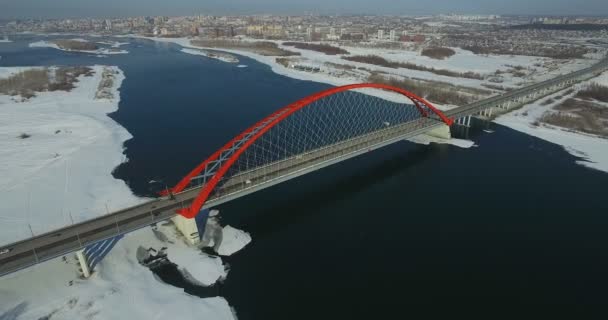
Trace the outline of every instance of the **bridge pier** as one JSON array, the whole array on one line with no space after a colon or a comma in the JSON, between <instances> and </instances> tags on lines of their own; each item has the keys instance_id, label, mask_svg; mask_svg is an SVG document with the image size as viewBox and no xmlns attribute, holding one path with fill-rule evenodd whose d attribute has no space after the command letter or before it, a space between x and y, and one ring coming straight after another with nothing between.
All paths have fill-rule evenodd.
<instances>
[{"instance_id":1,"label":"bridge pier","mask_svg":"<svg viewBox=\"0 0 608 320\"><path fill-rule=\"evenodd\" d=\"M443 139L451 139L451 134L450 127L444 124L439 127L435 129L429 131L425 134L427 135L438 138Z\"/></svg>"},{"instance_id":2,"label":"bridge pier","mask_svg":"<svg viewBox=\"0 0 608 320\"><path fill-rule=\"evenodd\" d=\"M172 218L171 219L174 224L178 230L185 238L188 243L193 246L197 246L200 245L206 233L206 228L209 227L207 222L208 222L210 214L210 209L201 209L194 219L190 219L186 218L181 215L177 215Z\"/></svg>"},{"instance_id":3,"label":"bridge pier","mask_svg":"<svg viewBox=\"0 0 608 320\"><path fill-rule=\"evenodd\" d=\"M489 108L487 108L480 111L480 115L486 117L490 118L492 115L492 110L493 108L491 107Z\"/></svg>"},{"instance_id":4,"label":"bridge pier","mask_svg":"<svg viewBox=\"0 0 608 320\"><path fill-rule=\"evenodd\" d=\"M101 262L106 255L110 252L120 239L124 238L124 235L116 235L118 236L111 237L86 246L85 248L80 250L76 252L76 256L80 269L83 278L89 278L94 270L96 265Z\"/></svg>"},{"instance_id":5,"label":"bridge pier","mask_svg":"<svg viewBox=\"0 0 608 320\"><path fill-rule=\"evenodd\" d=\"M455 124L462 125L460 126L470 127L471 117L471 115L467 115L469 116L466 116L459 118L455 120Z\"/></svg>"},{"instance_id":6,"label":"bridge pier","mask_svg":"<svg viewBox=\"0 0 608 320\"><path fill-rule=\"evenodd\" d=\"M174 224L178 231L183 235L187 242L191 245L196 245L200 242L199 229L197 224L196 219L190 219L186 218L181 215L175 215L171 220Z\"/></svg>"},{"instance_id":7,"label":"bridge pier","mask_svg":"<svg viewBox=\"0 0 608 320\"><path fill-rule=\"evenodd\" d=\"M91 274L91 269L90 271L89 265L86 258L84 254L84 250L80 250L76 252L76 256L79 264L81 273L84 278L89 278Z\"/></svg>"}]
</instances>

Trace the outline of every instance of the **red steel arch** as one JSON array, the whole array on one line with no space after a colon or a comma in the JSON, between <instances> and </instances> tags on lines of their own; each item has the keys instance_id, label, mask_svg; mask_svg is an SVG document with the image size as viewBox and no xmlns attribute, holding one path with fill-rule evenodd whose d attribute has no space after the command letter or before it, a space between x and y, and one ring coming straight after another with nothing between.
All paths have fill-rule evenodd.
<instances>
[{"instance_id":1,"label":"red steel arch","mask_svg":"<svg viewBox=\"0 0 608 320\"><path fill-rule=\"evenodd\" d=\"M428 117L427 113L420 104L423 104L439 117L446 125L451 126L453 121L436 108L426 100L406 90L388 85L371 83L364 83L362 84L354 84L331 88L317 93L297 101L285 107L278 110L272 114L261 120L238 135L230 141L195 168L187 175L174 187L163 194L174 193L178 193L184 190L189 184L192 179L201 173L209 163L218 159L222 152L231 148L235 142L239 141L246 135L263 123L271 119L276 118L251 137L236 151L231 156L217 171L213 176L201 189L189 208L181 208L176 212L187 218L194 218L198 213L217 184L244 151L258 139L262 135L284 119L301 109L322 98L338 93L355 89L375 88L395 92L401 94L411 100L424 117Z\"/></svg>"}]
</instances>

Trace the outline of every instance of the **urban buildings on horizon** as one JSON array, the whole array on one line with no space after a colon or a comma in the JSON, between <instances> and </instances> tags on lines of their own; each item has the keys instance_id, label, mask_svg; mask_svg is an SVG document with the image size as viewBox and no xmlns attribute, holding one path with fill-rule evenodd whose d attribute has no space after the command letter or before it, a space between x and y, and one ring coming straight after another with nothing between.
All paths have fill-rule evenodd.
<instances>
[{"instance_id":1,"label":"urban buildings on horizon","mask_svg":"<svg viewBox=\"0 0 608 320\"><path fill-rule=\"evenodd\" d=\"M480 28L529 24L552 25L608 25L608 17L564 17L479 15L441 14L433 16L389 16L371 15L333 16L311 15L293 16L273 15L219 16L204 15L172 17L162 16L149 16L105 19L95 18L53 19L30 19L6 20L0 23L0 34L12 34L24 32L59 33L90 33L114 35L119 34L135 34L166 37L196 36L223 37L245 36L270 39L294 39L314 41L327 40L364 40L371 39L393 41L409 41L418 42L425 41L426 36L440 32L446 28L457 29L461 27L467 29L474 25Z\"/></svg>"}]
</instances>

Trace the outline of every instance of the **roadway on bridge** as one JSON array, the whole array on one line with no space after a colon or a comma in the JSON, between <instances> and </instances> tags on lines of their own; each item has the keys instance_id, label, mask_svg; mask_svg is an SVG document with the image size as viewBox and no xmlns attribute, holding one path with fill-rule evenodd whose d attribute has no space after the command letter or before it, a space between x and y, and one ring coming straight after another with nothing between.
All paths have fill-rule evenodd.
<instances>
[{"instance_id":1,"label":"roadway on bridge","mask_svg":"<svg viewBox=\"0 0 608 320\"><path fill-rule=\"evenodd\" d=\"M197 196L200 186L175 195L173 199L167 197L146 202L114 213L73 225L48 233L12 244L6 247L11 251L0 259L0 275L9 273L22 268L72 252L99 241L136 230L173 217L176 209L186 207ZM366 135L321 148L234 176L223 184L222 192L213 195L206 203L205 208L215 206L296 177L397 141L410 138L442 125L442 121L426 118L381 130Z\"/></svg>"}]
</instances>

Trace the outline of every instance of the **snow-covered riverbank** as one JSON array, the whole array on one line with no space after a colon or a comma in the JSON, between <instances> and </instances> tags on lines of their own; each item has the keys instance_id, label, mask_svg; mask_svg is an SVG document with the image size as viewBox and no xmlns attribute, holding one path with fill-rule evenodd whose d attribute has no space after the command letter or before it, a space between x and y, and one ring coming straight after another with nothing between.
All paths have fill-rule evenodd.
<instances>
[{"instance_id":1,"label":"snow-covered riverbank","mask_svg":"<svg viewBox=\"0 0 608 320\"><path fill-rule=\"evenodd\" d=\"M316 73L304 72L293 69L276 62L275 57L262 55L247 51L210 48L201 48L204 49L210 49L222 51L247 57L270 66L273 72L281 75L300 80L309 81L313 81L338 86L361 82L361 79L350 77L334 77L321 73ZM423 144L436 143L444 143L466 148L473 146L473 142L466 140L450 139L450 140L435 138L426 136L424 137L419 137L410 141ZM144 37L147 39L155 41L173 43L186 48L202 49L191 44L189 38L170 38ZM403 96L394 93L376 90L370 90L362 89L361 92L392 101L403 102ZM448 110L456 106L450 105L433 104L441 110ZM189 49L181 49L183 51Z\"/></svg>"},{"instance_id":2,"label":"snow-covered riverbank","mask_svg":"<svg viewBox=\"0 0 608 320\"><path fill-rule=\"evenodd\" d=\"M3 209L0 215L2 230L0 234L0 243L4 244L15 241L60 227L94 217L142 201L133 195L125 183L112 177L111 171L125 160L122 144L132 136L106 114L118 110L119 90L125 75L118 69L113 67L93 66L93 76L80 76L75 88L70 91L37 92L35 97L22 101L10 96L0 96L0 187L0 200ZM111 70L114 75L111 89L113 99L95 99L104 68ZM12 68L0 68L0 75L10 76ZM25 133L28 138L18 138Z\"/></svg>"},{"instance_id":3,"label":"snow-covered riverbank","mask_svg":"<svg viewBox=\"0 0 608 320\"><path fill-rule=\"evenodd\" d=\"M416 50L402 50L343 46L350 54L359 56L374 55L379 56L390 61L406 63L459 73L472 72L479 73L484 79L475 79L437 74L432 72L402 68L391 68L346 60L342 55L327 55L323 53L311 50L301 49L283 45L282 41L267 40L277 44L278 48L299 53L299 56L281 57L306 65L313 65L320 68L320 72L312 72L296 69L277 62L275 56L265 56L249 51L241 50L199 47L192 45L189 38L176 38L144 37L153 41L174 43L187 48L207 49L237 54L251 58L270 66L275 73L302 80L306 80L338 85L365 82L369 74L368 70L394 76L406 77L414 79L447 83L471 88L488 90L488 86L495 86L509 88L517 87L551 78L563 73L569 72L583 68L595 63L599 58L563 60L529 56L487 55L477 55L459 48L453 48L455 55L444 60L437 60L422 55ZM351 71L340 67L340 66L352 67ZM256 41L250 38L243 41Z\"/></svg>"},{"instance_id":4,"label":"snow-covered riverbank","mask_svg":"<svg viewBox=\"0 0 608 320\"><path fill-rule=\"evenodd\" d=\"M585 160L578 161L579 164L602 171L608 172L608 139L545 124L539 122L544 113L550 110L562 101L569 97L574 96L577 90L591 83L597 83L608 87L608 72L604 72L603 74L589 81L574 86L575 90L572 93L566 94L570 89L567 89L535 102L528 104L521 109L498 117L494 122L508 127L562 146L570 153ZM541 103L549 99L556 100L556 102L549 104ZM565 96L561 99L555 99L556 96ZM608 108L605 104L604 107Z\"/></svg>"},{"instance_id":5,"label":"snow-covered riverbank","mask_svg":"<svg viewBox=\"0 0 608 320\"><path fill-rule=\"evenodd\" d=\"M38 92L29 100L0 94L0 201L2 208L0 215L0 244L7 244L37 234L133 205L145 200L134 196L124 182L113 178L110 172L126 159L123 154L123 143L132 136L106 114L117 110L120 98L119 89L124 78L122 71L115 67L93 66L91 76L81 75L71 91ZM190 276L193 282L203 285L211 285L227 276L227 270L220 257L208 256L189 246L170 222L153 228L144 228L126 235L97 267L91 278L86 280L80 279L76 258L70 254L0 278L0 319L81 319L97 317L105 319L137 319L154 318L179 314L179 319L235 319L234 312L223 297L203 299L186 294L183 290L164 283L137 260L137 253L139 248L160 250L164 247L171 261ZM231 254L237 252L251 241L250 235L227 226L223 234L227 241L219 246L220 253ZM6 78L31 67L0 68L0 78ZM103 89L105 98L98 98L99 86L104 76L112 76L111 87Z\"/></svg>"},{"instance_id":6,"label":"snow-covered riverbank","mask_svg":"<svg viewBox=\"0 0 608 320\"><path fill-rule=\"evenodd\" d=\"M225 53L218 52L218 53L207 51L206 50L194 49L183 48L181 51L185 53L191 54L194 55L198 55L228 63L238 63L239 61L235 56Z\"/></svg>"},{"instance_id":7,"label":"snow-covered riverbank","mask_svg":"<svg viewBox=\"0 0 608 320\"><path fill-rule=\"evenodd\" d=\"M77 277L77 265L73 255L68 255L66 260L56 259L22 271L2 277L0 281L0 318L15 319L158 319L175 317L177 314L179 319L210 319L231 320L236 319L232 309L223 297L215 297L202 299L188 294L181 289L164 283L153 274L149 269L138 262L136 253L140 247L160 249L166 247L173 262L188 262L187 269L196 272L198 282L205 284L212 284L227 273L221 259L201 254L194 249L187 246L171 226L160 226L155 233L148 227L126 235L99 265L91 278L84 280ZM164 234L161 240L157 232Z\"/></svg>"},{"instance_id":8,"label":"snow-covered riverbank","mask_svg":"<svg viewBox=\"0 0 608 320\"><path fill-rule=\"evenodd\" d=\"M585 158L588 161L578 161L582 165L608 172L608 140L578 133L569 132L555 127L547 126L536 127L532 125L547 108L538 101L526 106L521 110L500 116L495 122L517 130L563 146L572 154ZM399 61L408 61L412 59L421 63L432 63L451 70L463 71L475 61L481 59L481 66L477 66L475 70L482 72L488 72L495 68L500 69L507 65L522 65L530 68L541 63L549 63L549 59L530 57L489 56L485 57L476 56L459 49L458 54L450 61L428 61L427 57L404 56L400 53L390 52L386 53L387 58ZM275 57L265 56L246 51L226 49L220 49L223 51L248 57L270 66L275 73L297 79L319 82L337 86L360 82L361 78L351 77L337 77L324 73L315 73L300 71L286 67L276 62ZM534 75L534 81L540 81L552 78L560 74L577 70L593 64L595 60L585 60L579 59L556 65L551 63L551 69L544 72L537 71ZM155 41L170 42L189 48L197 48L190 43L190 39L184 38L147 38ZM305 56L318 57L324 54L287 47L287 49L298 51ZM463 147L471 147L472 143L460 141L442 141ZM417 143L442 142L435 139L425 138L411 140ZM359 54L368 54L376 52L372 49L356 49L352 52ZM594 81L608 85L606 73ZM455 107L448 105L434 105L443 110ZM395 98L388 94L381 96L390 100ZM463 85L470 84L470 80L462 79ZM513 85L516 80L510 79L508 83ZM356 63L352 63L353 66L361 66ZM456 62L456 66L449 64ZM339 63L345 63L341 59Z\"/></svg>"},{"instance_id":9,"label":"snow-covered riverbank","mask_svg":"<svg viewBox=\"0 0 608 320\"><path fill-rule=\"evenodd\" d=\"M267 65L270 66L275 73L299 80L313 81L333 85L344 85L353 83L354 79L340 78L333 78L317 74L305 72L300 72L290 68L288 68L276 62L275 57L262 55L246 51L238 50L211 48L204 48L193 46L190 42L191 39L187 38L171 38L149 37L138 37L134 37L147 39L159 42L173 43L181 46L185 48L215 50L244 56L250 58Z\"/></svg>"}]
</instances>

